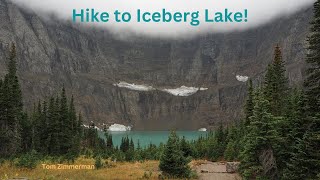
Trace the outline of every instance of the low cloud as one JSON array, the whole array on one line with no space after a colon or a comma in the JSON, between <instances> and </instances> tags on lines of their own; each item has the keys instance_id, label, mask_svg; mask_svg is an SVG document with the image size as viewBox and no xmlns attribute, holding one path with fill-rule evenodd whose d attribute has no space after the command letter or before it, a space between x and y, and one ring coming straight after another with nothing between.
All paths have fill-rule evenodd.
<instances>
[{"instance_id":1,"label":"low cloud","mask_svg":"<svg viewBox=\"0 0 320 180\"><path fill-rule=\"evenodd\" d=\"M93 8L97 11L110 13L111 16L115 10L130 12L133 16L131 22L127 23L118 23L111 21L104 23L95 23L92 25L105 28L115 33L120 32L131 32L148 36L173 37L182 37L215 32L226 32L243 30L256 27L262 25L282 16L286 16L294 13L313 4L315 0L10 0L19 5L19 6L33 11L42 16L53 14L62 20L72 21L72 9L82 9ZM201 21L199 26L191 26L190 22L182 23L138 23L135 21L137 8L143 11L156 12L161 12L164 7L167 11L174 12L190 12L199 11L200 15L199 20ZM223 11L226 7L231 11L239 11L243 12L244 8L248 10L248 22L236 23L204 23L204 10L208 9L211 13Z\"/></svg>"}]
</instances>

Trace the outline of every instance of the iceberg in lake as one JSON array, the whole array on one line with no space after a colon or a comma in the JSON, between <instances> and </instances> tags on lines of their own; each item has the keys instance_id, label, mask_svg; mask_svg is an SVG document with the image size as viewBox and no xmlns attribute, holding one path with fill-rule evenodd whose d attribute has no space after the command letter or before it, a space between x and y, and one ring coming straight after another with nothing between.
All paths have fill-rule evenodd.
<instances>
[{"instance_id":1,"label":"iceberg in lake","mask_svg":"<svg viewBox=\"0 0 320 180\"><path fill-rule=\"evenodd\" d=\"M119 124L115 124L111 125L108 129L108 131L130 131L131 129L131 127L129 126L127 126Z\"/></svg>"},{"instance_id":2,"label":"iceberg in lake","mask_svg":"<svg viewBox=\"0 0 320 180\"><path fill-rule=\"evenodd\" d=\"M155 89L151 86L145 85L137 85L133 83L132 84L125 82L121 82L113 84L114 86L121 87L133 90L140 91L150 91Z\"/></svg>"},{"instance_id":3,"label":"iceberg in lake","mask_svg":"<svg viewBox=\"0 0 320 180\"><path fill-rule=\"evenodd\" d=\"M209 89L207 88L203 88L191 87L181 86L181 87L173 89L163 89L162 91L169 93L176 96L189 96L194 94L199 91L203 91Z\"/></svg>"},{"instance_id":4,"label":"iceberg in lake","mask_svg":"<svg viewBox=\"0 0 320 180\"><path fill-rule=\"evenodd\" d=\"M197 131L203 131L204 132L208 130L205 128L201 128Z\"/></svg>"},{"instance_id":5,"label":"iceberg in lake","mask_svg":"<svg viewBox=\"0 0 320 180\"><path fill-rule=\"evenodd\" d=\"M236 75L236 79L241 82L245 82L248 81L249 77L247 76Z\"/></svg>"}]
</instances>

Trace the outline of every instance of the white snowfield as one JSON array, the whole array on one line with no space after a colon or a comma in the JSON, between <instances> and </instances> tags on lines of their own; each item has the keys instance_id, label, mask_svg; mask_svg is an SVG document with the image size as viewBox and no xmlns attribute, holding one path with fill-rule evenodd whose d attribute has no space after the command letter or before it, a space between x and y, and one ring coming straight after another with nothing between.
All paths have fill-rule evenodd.
<instances>
[{"instance_id":1,"label":"white snowfield","mask_svg":"<svg viewBox=\"0 0 320 180\"><path fill-rule=\"evenodd\" d=\"M90 128L90 126L83 124L83 127L88 128ZM102 130L96 126L94 128L100 131Z\"/></svg>"},{"instance_id":2,"label":"white snowfield","mask_svg":"<svg viewBox=\"0 0 320 180\"><path fill-rule=\"evenodd\" d=\"M204 132L208 130L205 128L201 128L197 131L203 131Z\"/></svg>"},{"instance_id":3,"label":"white snowfield","mask_svg":"<svg viewBox=\"0 0 320 180\"><path fill-rule=\"evenodd\" d=\"M199 87L201 88L196 87L192 87L182 86L178 88L170 89L155 88L151 86L147 85L137 85L133 83L131 84L123 81L118 83L112 84L115 86L129 89L139 91L148 91L157 90L157 89L161 91L166 92L172 95L177 96L189 96L194 94L199 91L209 90L208 89L208 88Z\"/></svg>"},{"instance_id":4,"label":"white snowfield","mask_svg":"<svg viewBox=\"0 0 320 180\"><path fill-rule=\"evenodd\" d=\"M246 76L236 75L236 79L241 82L247 82L249 78L250 77Z\"/></svg>"},{"instance_id":5,"label":"white snowfield","mask_svg":"<svg viewBox=\"0 0 320 180\"><path fill-rule=\"evenodd\" d=\"M115 124L111 125L108 129L108 131L114 131L118 132L125 131L130 131L131 129L131 127L129 126L127 126L119 124Z\"/></svg>"},{"instance_id":6,"label":"white snowfield","mask_svg":"<svg viewBox=\"0 0 320 180\"><path fill-rule=\"evenodd\" d=\"M126 82L121 82L113 84L115 86L126 88L133 90L142 91L150 91L155 89L152 86L142 85L131 84Z\"/></svg>"},{"instance_id":7,"label":"white snowfield","mask_svg":"<svg viewBox=\"0 0 320 180\"><path fill-rule=\"evenodd\" d=\"M181 86L180 88L170 89L163 89L162 91L169 93L176 96L189 96L194 94L199 91L203 91L209 89L207 88L201 88L191 87Z\"/></svg>"}]
</instances>

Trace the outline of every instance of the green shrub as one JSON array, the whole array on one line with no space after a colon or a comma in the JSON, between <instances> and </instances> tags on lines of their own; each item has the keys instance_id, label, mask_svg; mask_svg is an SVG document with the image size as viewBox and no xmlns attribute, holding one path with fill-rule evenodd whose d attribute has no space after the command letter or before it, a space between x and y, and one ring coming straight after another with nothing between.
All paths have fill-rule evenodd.
<instances>
[{"instance_id":1,"label":"green shrub","mask_svg":"<svg viewBox=\"0 0 320 180\"><path fill-rule=\"evenodd\" d=\"M34 169L37 165L38 160L38 156L36 152L37 151L32 151L28 153L20 156L15 162L15 166L22 168Z\"/></svg>"},{"instance_id":2,"label":"green shrub","mask_svg":"<svg viewBox=\"0 0 320 180\"><path fill-rule=\"evenodd\" d=\"M104 165L102 161L101 156L96 156L95 159L95 168L98 169L102 168Z\"/></svg>"},{"instance_id":3,"label":"green shrub","mask_svg":"<svg viewBox=\"0 0 320 180\"><path fill-rule=\"evenodd\" d=\"M179 138L175 132L171 132L166 145L164 151L160 160L159 167L165 177L172 178L190 178L191 174L191 169L189 165L187 164L190 162L190 158L184 157L183 151L180 148L179 142Z\"/></svg>"}]
</instances>

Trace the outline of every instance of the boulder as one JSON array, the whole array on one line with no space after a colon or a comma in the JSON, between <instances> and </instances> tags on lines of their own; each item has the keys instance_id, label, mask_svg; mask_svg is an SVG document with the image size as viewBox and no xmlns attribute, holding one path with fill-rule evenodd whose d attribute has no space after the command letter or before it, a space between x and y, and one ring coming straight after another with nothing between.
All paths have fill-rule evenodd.
<instances>
[{"instance_id":1,"label":"boulder","mask_svg":"<svg viewBox=\"0 0 320 180\"><path fill-rule=\"evenodd\" d=\"M234 173L238 171L239 165L241 163L237 162L227 162L226 165L226 172L230 173Z\"/></svg>"}]
</instances>

